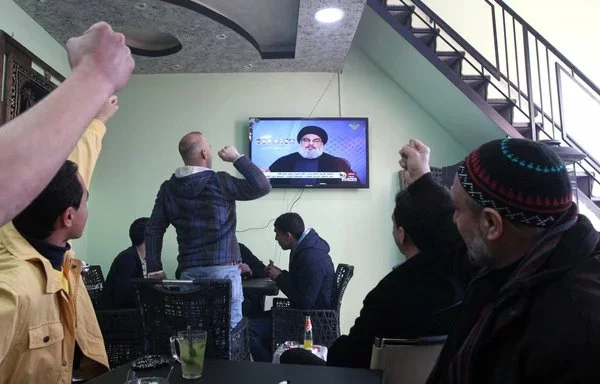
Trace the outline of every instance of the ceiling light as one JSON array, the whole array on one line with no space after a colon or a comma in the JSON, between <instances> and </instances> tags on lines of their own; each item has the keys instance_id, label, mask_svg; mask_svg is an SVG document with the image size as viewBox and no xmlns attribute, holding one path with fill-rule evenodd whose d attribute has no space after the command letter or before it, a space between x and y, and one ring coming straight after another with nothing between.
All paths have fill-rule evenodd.
<instances>
[{"instance_id":1,"label":"ceiling light","mask_svg":"<svg viewBox=\"0 0 600 384\"><path fill-rule=\"evenodd\" d=\"M342 19L344 15L344 13L341 9L337 8L327 8L319 10L315 14L315 19L322 23L333 23L338 21Z\"/></svg>"},{"instance_id":2,"label":"ceiling light","mask_svg":"<svg viewBox=\"0 0 600 384\"><path fill-rule=\"evenodd\" d=\"M147 4L143 2L138 2L140 3L136 3L135 6L137 9L142 10L147 8Z\"/></svg>"},{"instance_id":3,"label":"ceiling light","mask_svg":"<svg viewBox=\"0 0 600 384\"><path fill-rule=\"evenodd\" d=\"M227 35L223 33L216 35L215 37L220 40L223 40L227 38Z\"/></svg>"}]
</instances>

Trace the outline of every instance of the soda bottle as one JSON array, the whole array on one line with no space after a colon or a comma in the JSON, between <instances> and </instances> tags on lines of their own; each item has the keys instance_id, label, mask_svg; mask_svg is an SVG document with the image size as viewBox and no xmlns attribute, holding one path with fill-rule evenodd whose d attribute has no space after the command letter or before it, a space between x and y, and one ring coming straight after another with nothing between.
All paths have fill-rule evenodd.
<instances>
[{"instance_id":1,"label":"soda bottle","mask_svg":"<svg viewBox=\"0 0 600 384\"><path fill-rule=\"evenodd\" d=\"M312 326L310 316L305 316L304 333L304 349L311 350L313 346L313 337Z\"/></svg>"}]
</instances>

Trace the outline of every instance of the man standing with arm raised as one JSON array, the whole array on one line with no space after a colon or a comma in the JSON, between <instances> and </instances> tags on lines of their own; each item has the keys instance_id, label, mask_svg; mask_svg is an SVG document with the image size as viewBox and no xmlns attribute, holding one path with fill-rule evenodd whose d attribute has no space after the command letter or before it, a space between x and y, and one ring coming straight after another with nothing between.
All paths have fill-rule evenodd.
<instances>
[{"instance_id":1,"label":"man standing with arm raised","mask_svg":"<svg viewBox=\"0 0 600 384\"><path fill-rule=\"evenodd\" d=\"M225 172L216 172L212 170L212 150L207 138L201 132L192 132L187 134L180 140L179 151L185 166L177 168L171 178L161 185L146 231L146 257L149 276L163 277L161 255L163 237L167 227L171 224L175 227L179 251L176 277L184 279L228 279L232 281L231 328L235 327L242 317L242 305L243 297L240 270L238 265L241 261L239 246L235 235L236 225L236 200L254 200L267 194L271 189L270 183L259 168L233 146L226 146L217 153L223 161L232 163L245 179L236 178Z\"/></svg>"}]
</instances>

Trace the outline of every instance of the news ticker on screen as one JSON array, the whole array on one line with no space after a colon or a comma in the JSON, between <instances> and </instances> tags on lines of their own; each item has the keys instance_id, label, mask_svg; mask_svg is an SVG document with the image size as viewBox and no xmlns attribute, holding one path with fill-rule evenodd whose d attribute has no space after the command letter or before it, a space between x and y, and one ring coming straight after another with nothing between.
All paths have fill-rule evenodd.
<instances>
[{"instance_id":1,"label":"news ticker on screen","mask_svg":"<svg viewBox=\"0 0 600 384\"><path fill-rule=\"evenodd\" d=\"M275 179L338 179L346 181L358 181L356 176L354 173L336 172L264 172L265 176L270 179L272 178Z\"/></svg>"}]
</instances>

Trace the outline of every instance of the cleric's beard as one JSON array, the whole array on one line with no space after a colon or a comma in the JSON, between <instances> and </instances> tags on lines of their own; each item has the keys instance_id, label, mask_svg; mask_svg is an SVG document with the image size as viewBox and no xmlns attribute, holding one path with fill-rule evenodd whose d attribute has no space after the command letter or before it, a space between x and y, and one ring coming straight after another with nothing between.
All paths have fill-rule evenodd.
<instances>
[{"instance_id":1,"label":"cleric's beard","mask_svg":"<svg viewBox=\"0 0 600 384\"><path fill-rule=\"evenodd\" d=\"M312 149L306 148L299 146L298 152L303 158L308 159L315 159L319 157L323 154L324 151L324 147L316 148Z\"/></svg>"}]
</instances>

